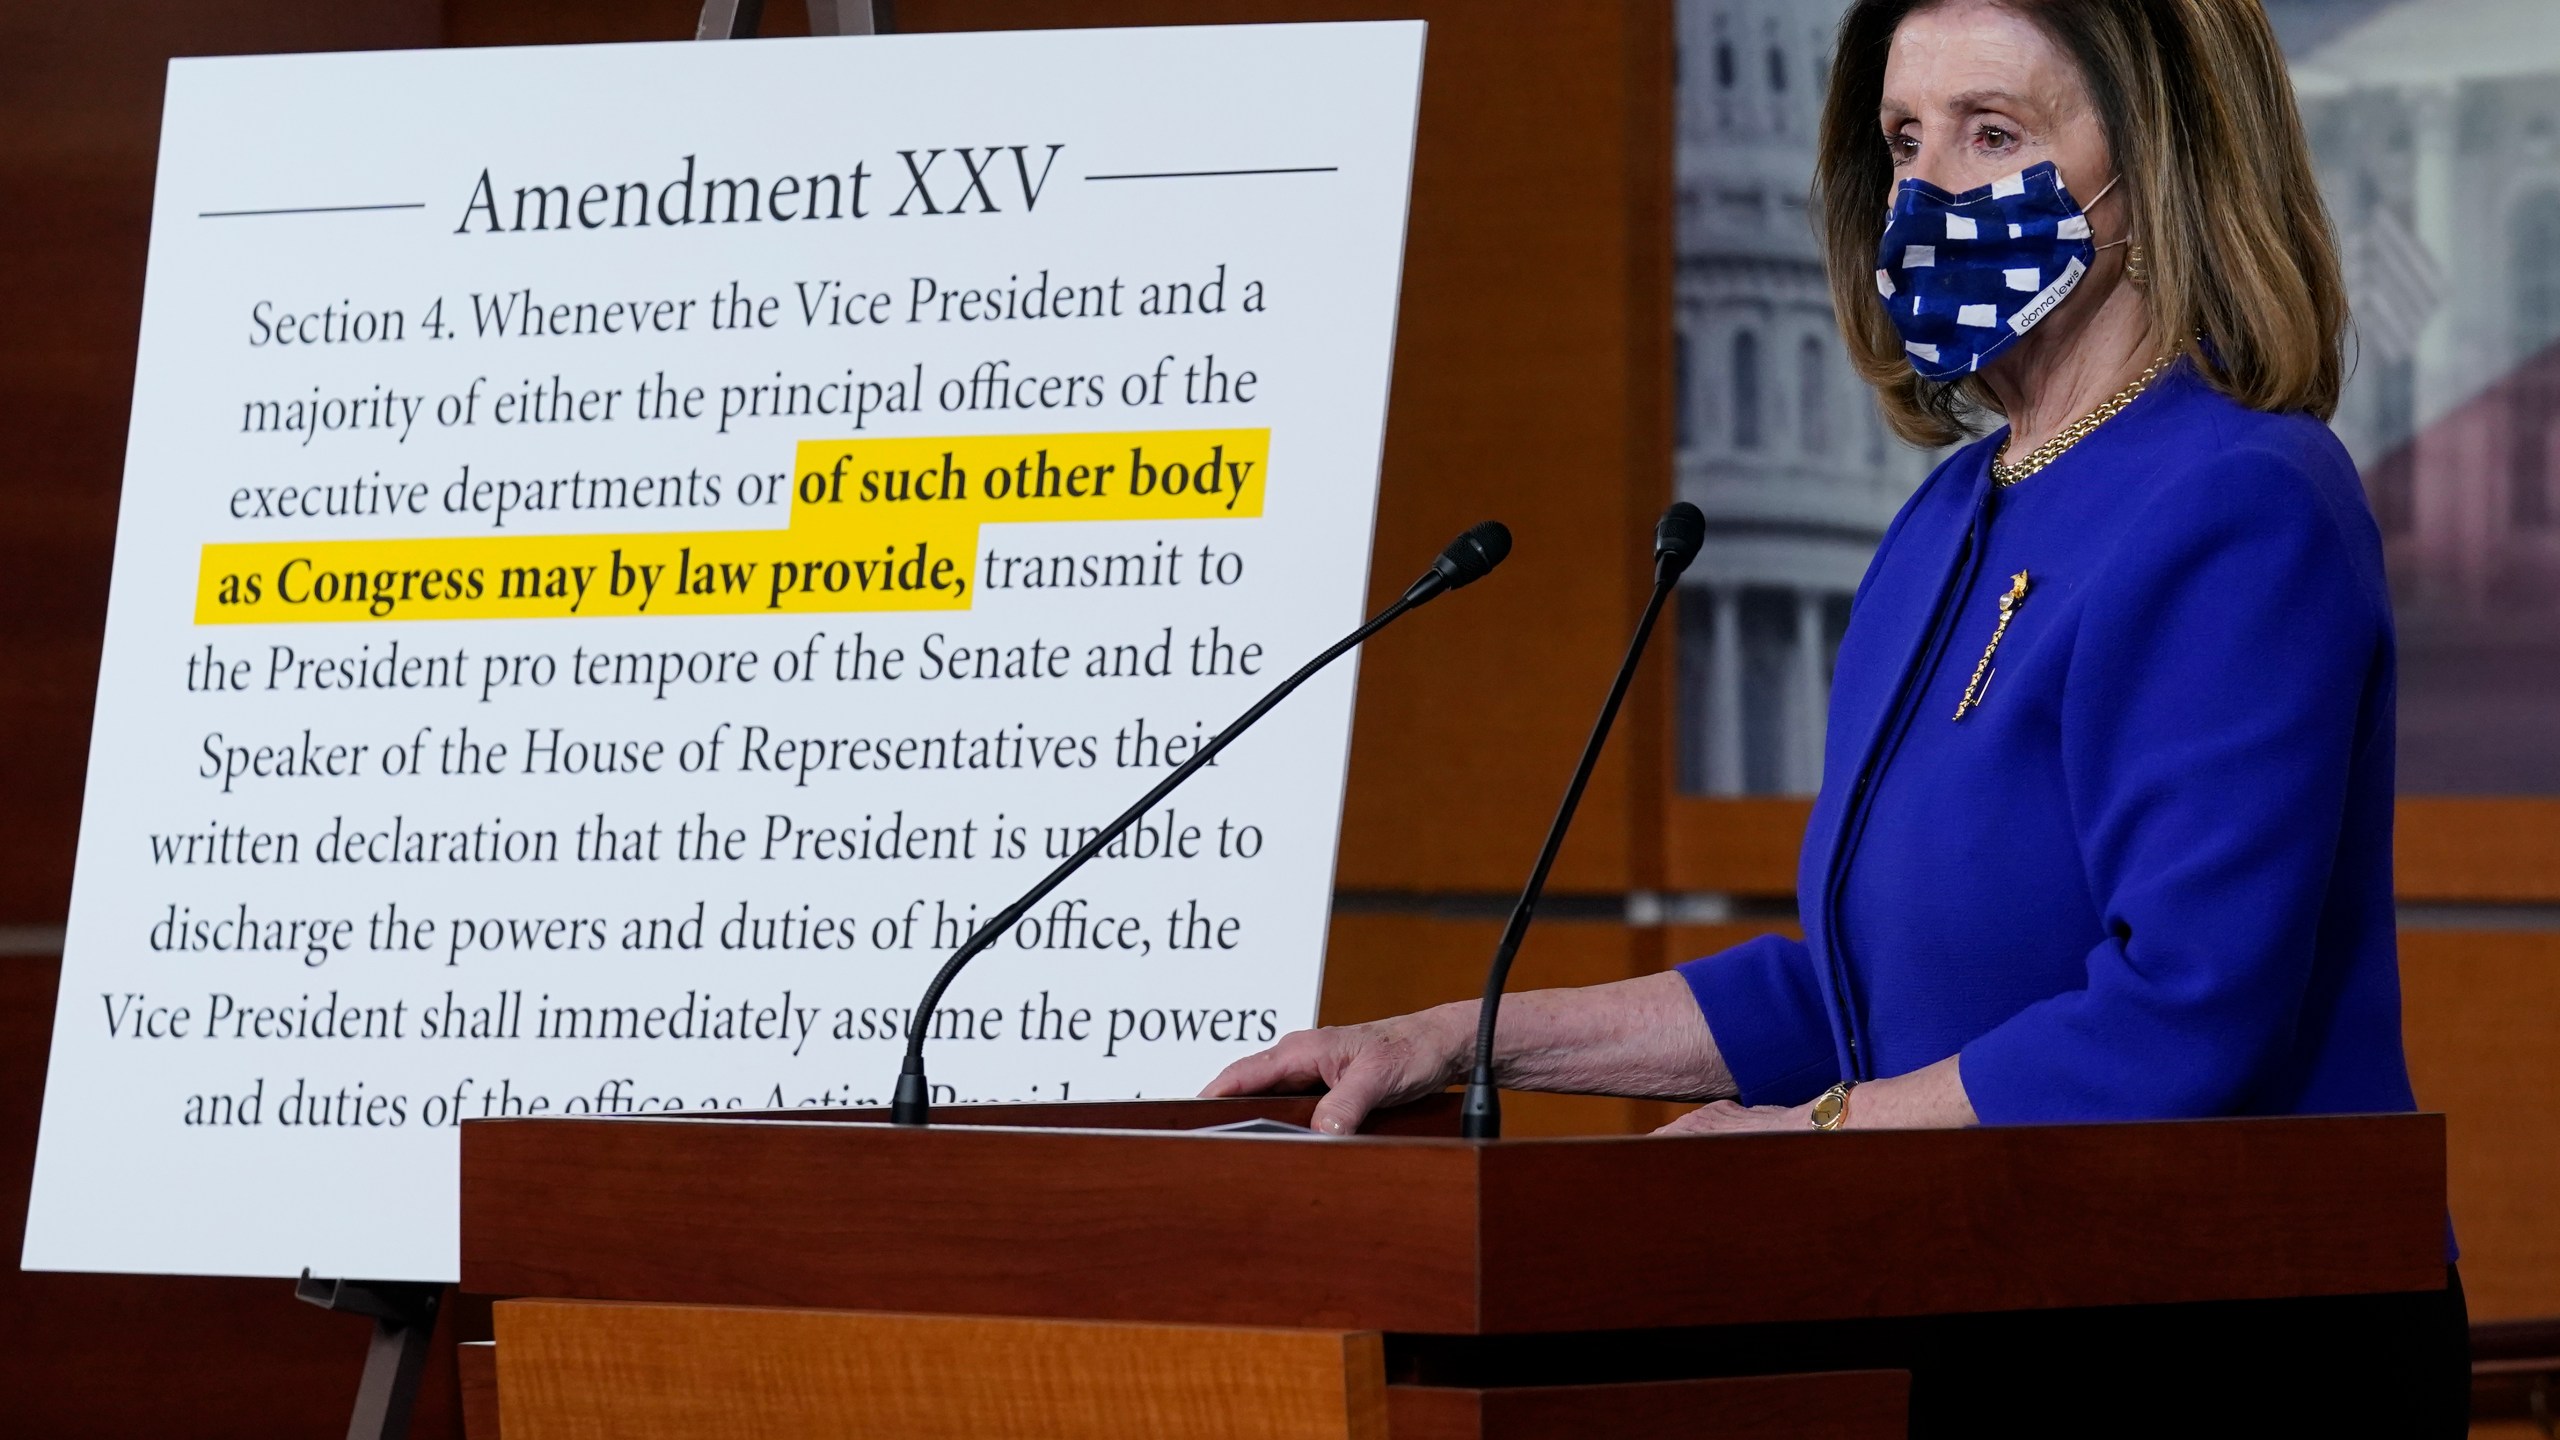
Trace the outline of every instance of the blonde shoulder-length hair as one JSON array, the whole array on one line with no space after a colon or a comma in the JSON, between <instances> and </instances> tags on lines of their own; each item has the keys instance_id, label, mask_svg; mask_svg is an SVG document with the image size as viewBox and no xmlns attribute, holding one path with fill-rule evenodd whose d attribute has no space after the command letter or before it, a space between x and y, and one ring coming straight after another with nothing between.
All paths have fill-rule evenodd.
<instances>
[{"instance_id":1,"label":"blonde shoulder-length hair","mask_svg":"<svg viewBox=\"0 0 2560 1440\"><path fill-rule=\"evenodd\" d=\"M2216 388L2254 410L2333 416L2343 380L2347 308L2339 259L2280 47L2259 0L2000 0L2043 30L2075 63L2095 104L2149 274L2144 296L2158 334L2181 337L2185 353ZM1907 441L1933 447L1965 437L1967 416L1998 408L1978 378L1938 384L1916 376L1874 287L1875 253L1896 177L1877 122L1889 46L1902 19L1941 0L1856 0L1841 23L1821 132L1814 196L1834 305L1854 365L1878 394L1888 424Z\"/></svg>"}]
</instances>

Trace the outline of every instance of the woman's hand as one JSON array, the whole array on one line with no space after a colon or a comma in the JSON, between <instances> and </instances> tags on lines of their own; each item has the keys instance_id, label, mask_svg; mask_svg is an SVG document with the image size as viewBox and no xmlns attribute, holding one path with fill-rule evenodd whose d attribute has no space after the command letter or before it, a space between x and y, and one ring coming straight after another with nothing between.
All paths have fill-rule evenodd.
<instances>
[{"instance_id":1,"label":"woman's hand","mask_svg":"<svg viewBox=\"0 0 2560 1440\"><path fill-rule=\"evenodd\" d=\"M1722 1134L1812 1129L1811 1104L1795 1106L1746 1106L1735 1100L1719 1100L1686 1113L1654 1131L1655 1135Z\"/></svg>"},{"instance_id":2,"label":"woman's hand","mask_svg":"<svg viewBox=\"0 0 2560 1440\"><path fill-rule=\"evenodd\" d=\"M1858 1084L1850 1093L1839 1128L1848 1129L1961 1128L1979 1124L1961 1078L1960 1055L1950 1057L1900 1076ZM1659 1135L1739 1133L1812 1129L1812 1105L1750 1107L1733 1100L1720 1100L1683 1115L1652 1133Z\"/></svg>"},{"instance_id":3,"label":"woman's hand","mask_svg":"<svg viewBox=\"0 0 2560 1440\"><path fill-rule=\"evenodd\" d=\"M1584 988L1531 991L1509 996L1501 1011L1495 1079L1508 1089L1704 1100L1734 1094L1734 1082L1686 981L1676 972L1661 973ZM1201 1093L1205 1098L1328 1090L1314 1114L1314 1128L1327 1134L1351 1134L1373 1109L1424 1098L1463 1078L1473 1052L1479 1006L1470 1000L1364 1025L1293 1032L1268 1049L1230 1064Z\"/></svg>"},{"instance_id":4,"label":"woman's hand","mask_svg":"<svg viewBox=\"0 0 2560 1440\"><path fill-rule=\"evenodd\" d=\"M1473 1047L1475 1004L1446 1006L1366 1024L1291 1032L1269 1048L1229 1064L1200 1094L1213 1098L1275 1093L1302 1093L1322 1086L1326 1093L1315 1109L1311 1127L1332 1136L1352 1134L1372 1111L1436 1094L1460 1077Z\"/></svg>"}]
</instances>

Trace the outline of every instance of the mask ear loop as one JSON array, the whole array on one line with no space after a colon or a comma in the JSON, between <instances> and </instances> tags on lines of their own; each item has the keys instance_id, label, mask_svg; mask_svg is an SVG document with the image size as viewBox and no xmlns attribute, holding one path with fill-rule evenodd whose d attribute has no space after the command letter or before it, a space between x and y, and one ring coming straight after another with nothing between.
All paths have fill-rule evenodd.
<instances>
[{"instance_id":1,"label":"mask ear loop","mask_svg":"<svg viewBox=\"0 0 2560 1440\"><path fill-rule=\"evenodd\" d=\"M2129 227L2126 236L2116 241L2095 246L2092 254L2119 246L2129 246L2125 272L2125 279L2138 289L2147 287L2150 276L2144 248L2132 242ZM2122 177L2121 173L2111 180L2081 209L2084 216L2115 187Z\"/></svg>"},{"instance_id":2,"label":"mask ear loop","mask_svg":"<svg viewBox=\"0 0 2560 1440\"><path fill-rule=\"evenodd\" d=\"M2110 179L2104 187L2084 205L2080 207L2084 217L2112 191L2121 180L2121 173L2115 177ZM2127 236L2117 241L2095 246L2094 251L2101 251L2130 243L2130 231Z\"/></svg>"}]
</instances>

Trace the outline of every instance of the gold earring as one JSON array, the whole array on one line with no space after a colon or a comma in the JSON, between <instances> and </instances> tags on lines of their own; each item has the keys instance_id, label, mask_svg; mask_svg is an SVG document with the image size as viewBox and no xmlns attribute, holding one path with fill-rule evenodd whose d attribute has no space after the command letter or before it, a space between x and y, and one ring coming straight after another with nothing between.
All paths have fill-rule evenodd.
<instances>
[{"instance_id":1,"label":"gold earring","mask_svg":"<svg viewBox=\"0 0 2560 1440\"><path fill-rule=\"evenodd\" d=\"M2146 288L2150 278L2147 253L2140 244L2129 244L2124 278L2136 288Z\"/></svg>"}]
</instances>

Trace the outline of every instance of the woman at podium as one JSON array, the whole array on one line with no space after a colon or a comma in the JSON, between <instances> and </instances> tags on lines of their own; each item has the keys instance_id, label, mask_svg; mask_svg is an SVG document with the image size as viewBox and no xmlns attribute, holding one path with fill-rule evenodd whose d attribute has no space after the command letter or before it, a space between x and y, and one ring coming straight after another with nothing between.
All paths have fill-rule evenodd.
<instances>
[{"instance_id":1,"label":"woman at podium","mask_svg":"<svg viewBox=\"0 0 2560 1440\"><path fill-rule=\"evenodd\" d=\"M1772 935L1641 980L1515 996L1500 1014L1498 1076L1511 1087L1707 1100L1669 1131L1828 1130L2413 1110L2401 1045L2392 881L2395 650L2380 538L2349 455L2325 423L2339 403L2346 308L2338 258L2278 45L2257 0L1857 0L1839 30L1813 197L1844 342L1899 435L1935 447L1999 425L1940 464L1895 518L1858 589L1833 680L1823 778L1799 864L1802 941ZM1478 1008L1467 1002L1371 1024L1295 1033L1218 1075L1207 1095L1327 1088L1316 1126L1344 1133L1372 1108L1438 1091L1465 1074ZM2460 1355L2459 1288L2450 1289L2448 1357Z\"/></svg>"}]
</instances>

